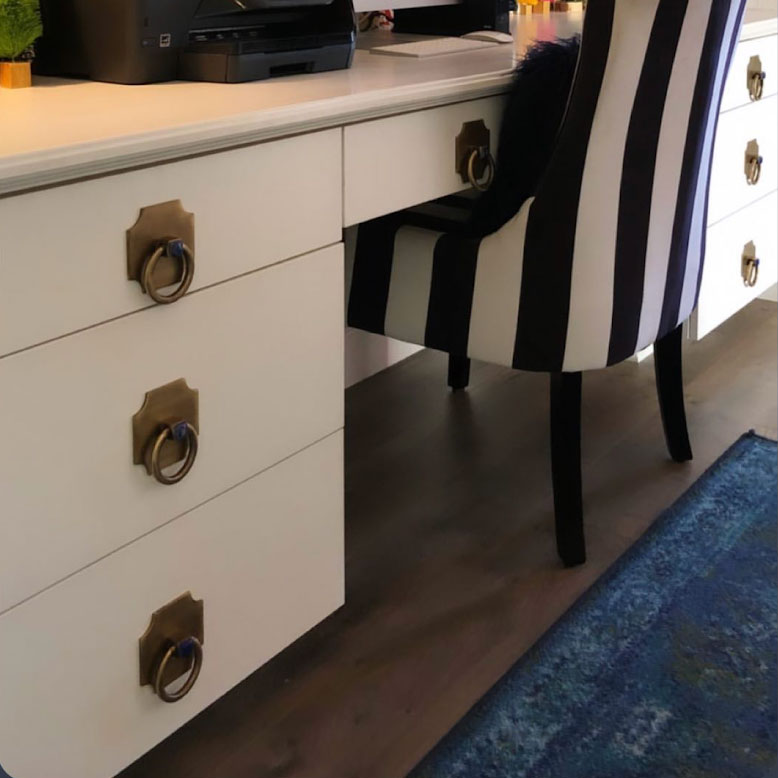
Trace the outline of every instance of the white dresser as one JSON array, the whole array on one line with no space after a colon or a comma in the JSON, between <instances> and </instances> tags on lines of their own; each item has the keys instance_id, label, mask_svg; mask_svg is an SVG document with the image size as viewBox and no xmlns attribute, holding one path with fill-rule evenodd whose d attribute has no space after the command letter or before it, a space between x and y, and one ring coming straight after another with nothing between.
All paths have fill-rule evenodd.
<instances>
[{"instance_id":1,"label":"white dresser","mask_svg":"<svg viewBox=\"0 0 778 778\"><path fill-rule=\"evenodd\" d=\"M0 395L0 500L3 508L0 565L0 764L14 778L108 778L339 606L343 600L343 302L341 230L341 130L328 130L35 191L0 200ZM194 216L193 281L189 292L175 303L155 305L127 275L126 234L143 207L180 199ZM139 680L139 642L154 612L188 592L203 603L203 626L172 624L153 652L161 663L165 643L202 637L202 671L188 696L167 705ZM146 457L169 423L189 422L199 431L191 470L179 483L163 484L132 458L139 443ZM174 394L151 414L152 429L138 440L132 420L149 392L181 379L197 391L195 415L191 393ZM161 219L159 239L176 235ZM162 439L161 453L177 444Z\"/></svg>"},{"instance_id":2,"label":"white dresser","mask_svg":"<svg viewBox=\"0 0 778 778\"><path fill-rule=\"evenodd\" d=\"M402 61L358 51L352 70L242 85L169 84L135 87L47 79L39 89L0 92L0 688L0 766L14 778L110 778L343 603L343 227L462 189L456 169L456 137L466 122L484 120L494 146L513 61L510 46L431 61ZM730 80L716 153L706 276L693 330L699 337L775 281L775 97L777 83L775 21L748 25ZM571 35L581 20L564 14L519 20L517 54L534 39ZM740 278L740 254L751 239L761 260L756 286L746 288ZM756 137L763 160L760 181L747 186L743 179L745 144ZM767 75L761 100L751 101L745 84L749 59L757 54ZM180 300L155 304L164 284L181 276L192 282ZM171 696L196 666L200 671L187 695L169 705L158 696ZM145 287L128 277L128 254ZM192 468L176 483L175 471L183 459Z\"/></svg>"},{"instance_id":3,"label":"white dresser","mask_svg":"<svg viewBox=\"0 0 778 778\"><path fill-rule=\"evenodd\" d=\"M751 301L775 285L778 278L778 39L776 33L776 11L774 3L772 10L752 10L748 12L740 42L736 49L725 89L715 144L712 166L706 255L698 306L690 321L690 333L693 338L700 339Z\"/></svg>"},{"instance_id":4,"label":"white dresser","mask_svg":"<svg viewBox=\"0 0 778 778\"><path fill-rule=\"evenodd\" d=\"M0 146L0 766L14 778L110 778L342 604L344 596L343 490L344 318L343 226L464 187L454 168L455 139L465 121L484 120L491 128L494 151L511 50L464 62L401 66L360 51L352 71L245 85L178 84L135 87L45 79L40 88L0 93L4 128ZM374 160L388 137L419 154L403 157L377 181Z\"/></svg>"}]
</instances>

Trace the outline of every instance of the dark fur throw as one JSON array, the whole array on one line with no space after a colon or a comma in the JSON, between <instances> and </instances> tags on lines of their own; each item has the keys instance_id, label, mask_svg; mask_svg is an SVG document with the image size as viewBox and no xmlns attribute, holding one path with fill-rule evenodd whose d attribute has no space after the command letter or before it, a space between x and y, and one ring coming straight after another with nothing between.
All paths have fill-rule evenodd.
<instances>
[{"instance_id":1,"label":"dark fur throw","mask_svg":"<svg viewBox=\"0 0 778 778\"><path fill-rule=\"evenodd\" d=\"M549 160L566 108L576 67L580 46L579 35L568 39L537 43L530 48L516 69L513 85L508 97L498 143L498 162L495 177L491 187L476 200L472 212L469 231L477 235L485 235L497 230L517 213L522 203L533 194Z\"/></svg>"}]
</instances>

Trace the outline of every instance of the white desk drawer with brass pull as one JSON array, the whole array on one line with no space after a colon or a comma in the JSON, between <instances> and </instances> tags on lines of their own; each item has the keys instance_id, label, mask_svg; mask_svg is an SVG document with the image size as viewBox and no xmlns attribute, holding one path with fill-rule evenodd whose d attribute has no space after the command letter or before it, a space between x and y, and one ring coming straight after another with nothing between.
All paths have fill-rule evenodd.
<instances>
[{"instance_id":1,"label":"white desk drawer with brass pull","mask_svg":"<svg viewBox=\"0 0 778 778\"><path fill-rule=\"evenodd\" d=\"M341 228L341 130L333 129L0 199L0 356L154 304L137 282L128 280L126 231L138 220L141 209L179 199L183 210L194 215L193 275L190 288L194 290L339 241ZM178 237L179 222L164 212L147 230L147 238L160 241Z\"/></svg>"},{"instance_id":2,"label":"white desk drawer with brass pull","mask_svg":"<svg viewBox=\"0 0 778 778\"><path fill-rule=\"evenodd\" d=\"M0 426L4 443L0 449L0 490L4 520L0 548L0 612L12 605L343 426L343 271L341 243L190 295L183 306L158 306L0 360ZM191 456L191 472L171 486L160 483L153 459L156 451L158 470L174 479L177 473L164 468L175 459L183 469ZM142 419L141 409L151 412L151 419ZM180 456L167 455L181 446Z\"/></svg>"},{"instance_id":3,"label":"white desk drawer with brass pull","mask_svg":"<svg viewBox=\"0 0 778 778\"><path fill-rule=\"evenodd\" d=\"M715 142L710 189L708 223L712 224L770 193L778 187L778 99L774 96L726 113L720 117Z\"/></svg>"},{"instance_id":4,"label":"white desk drawer with brass pull","mask_svg":"<svg viewBox=\"0 0 778 778\"><path fill-rule=\"evenodd\" d=\"M776 236L776 214L778 210L778 196L775 192L743 210L719 222L708 229L706 255L698 306L691 319L691 336L700 339L778 281L778 240Z\"/></svg>"},{"instance_id":5,"label":"white desk drawer with brass pull","mask_svg":"<svg viewBox=\"0 0 778 778\"><path fill-rule=\"evenodd\" d=\"M726 111L775 95L778 91L778 36L773 35L739 42L735 51L723 94L721 111Z\"/></svg>"},{"instance_id":6,"label":"white desk drawer with brass pull","mask_svg":"<svg viewBox=\"0 0 778 778\"><path fill-rule=\"evenodd\" d=\"M454 104L361 123L344 127L344 225L349 226L467 188L457 171L456 140L465 123L482 120L490 133L491 152L495 155L505 98L499 96Z\"/></svg>"},{"instance_id":7,"label":"white desk drawer with brass pull","mask_svg":"<svg viewBox=\"0 0 778 778\"><path fill-rule=\"evenodd\" d=\"M5 701L0 707L0 753L3 767L13 778L107 778L113 776L342 604L344 597L343 546L343 461L342 432L332 435L152 533L123 548L0 617L0 688ZM148 685L140 686L139 638L148 630L151 614L187 592L202 604L201 669L188 694L173 704L165 704Z\"/></svg>"}]
</instances>

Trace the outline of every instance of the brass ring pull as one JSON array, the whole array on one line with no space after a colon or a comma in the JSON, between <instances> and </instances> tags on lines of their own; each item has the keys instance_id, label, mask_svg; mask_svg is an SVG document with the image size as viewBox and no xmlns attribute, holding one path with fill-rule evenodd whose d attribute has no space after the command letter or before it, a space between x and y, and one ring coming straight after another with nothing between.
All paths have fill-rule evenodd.
<instances>
[{"instance_id":1,"label":"brass ring pull","mask_svg":"<svg viewBox=\"0 0 778 778\"><path fill-rule=\"evenodd\" d=\"M170 645L163 656L154 675L153 687L155 692L161 700L167 703L173 703L179 701L189 693L197 680L201 670L203 661L203 650L200 641L192 636L181 641ZM192 662L186 682L176 691L171 693L167 691L163 683L164 676L168 663L174 657L192 657Z\"/></svg>"},{"instance_id":2,"label":"brass ring pull","mask_svg":"<svg viewBox=\"0 0 778 778\"><path fill-rule=\"evenodd\" d=\"M182 241L177 239L170 239L161 242L143 264L140 279L142 289L158 304L169 304L175 302L185 295L191 284L194 276L195 266L194 255L190 248ZM154 270L159 260L164 255L177 259L181 261L183 269L182 277L180 282L174 291L166 295L159 292L154 283L153 276Z\"/></svg>"},{"instance_id":3,"label":"brass ring pull","mask_svg":"<svg viewBox=\"0 0 778 778\"><path fill-rule=\"evenodd\" d=\"M495 172L495 161L490 151L486 147L473 149L468 159L467 168L467 176L470 183L475 189L482 192L488 190L493 181ZM484 160L486 164L486 179L483 181L479 181L475 173L475 167L476 161Z\"/></svg>"},{"instance_id":4,"label":"brass ring pull","mask_svg":"<svg viewBox=\"0 0 778 778\"><path fill-rule=\"evenodd\" d=\"M743 276L743 282L746 287L754 287L758 281L760 260L757 258L749 258L744 261Z\"/></svg>"},{"instance_id":5,"label":"brass ring pull","mask_svg":"<svg viewBox=\"0 0 778 778\"><path fill-rule=\"evenodd\" d=\"M190 471L196 458L198 450L198 434L194 427L188 422L181 422L164 426L155 439L151 453L151 464L152 474L158 482L164 485L171 485L180 482ZM164 444L170 439L180 441L186 440L186 446L183 464L178 470L171 475L164 475L160 463L160 453Z\"/></svg>"},{"instance_id":6,"label":"brass ring pull","mask_svg":"<svg viewBox=\"0 0 778 778\"><path fill-rule=\"evenodd\" d=\"M764 81L766 74L763 70L760 72L754 72L751 76L749 82L749 97L751 101L758 101L763 97Z\"/></svg>"},{"instance_id":7,"label":"brass ring pull","mask_svg":"<svg viewBox=\"0 0 778 778\"><path fill-rule=\"evenodd\" d=\"M763 159L763 157L761 156L756 155L749 158L747 168L746 178L748 185L756 185L760 179Z\"/></svg>"}]
</instances>

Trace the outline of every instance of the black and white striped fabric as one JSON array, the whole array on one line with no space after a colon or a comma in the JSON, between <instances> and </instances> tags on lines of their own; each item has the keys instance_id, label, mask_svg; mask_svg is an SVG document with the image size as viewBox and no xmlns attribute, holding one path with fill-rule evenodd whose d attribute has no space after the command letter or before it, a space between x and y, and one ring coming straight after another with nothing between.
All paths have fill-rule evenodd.
<instances>
[{"instance_id":1,"label":"black and white striped fabric","mask_svg":"<svg viewBox=\"0 0 778 778\"><path fill-rule=\"evenodd\" d=\"M356 235L347 236L348 323L352 326L452 353L526 370L574 372L618 363L673 330L690 315L696 303L701 278L712 150L724 81L740 29L745 0L589 0L579 61L567 111L554 151L534 196L525 201L517 215L495 233L479 239L423 226L407 212L361 224Z\"/></svg>"}]
</instances>

